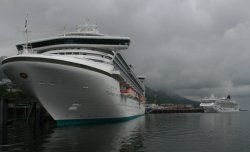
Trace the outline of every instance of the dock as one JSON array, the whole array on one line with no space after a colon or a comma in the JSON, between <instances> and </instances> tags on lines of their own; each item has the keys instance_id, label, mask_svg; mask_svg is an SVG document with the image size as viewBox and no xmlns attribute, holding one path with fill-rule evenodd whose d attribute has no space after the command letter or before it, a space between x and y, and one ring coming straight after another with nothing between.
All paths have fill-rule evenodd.
<instances>
[{"instance_id":1,"label":"dock","mask_svg":"<svg viewBox=\"0 0 250 152\"><path fill-rule=\"evenodd\" d=\"M45 122L54 122L52 118L40 104L38 101L32 100L33 101L28 100L27 102L18 102L18 100L14 99L0 98L0 127L3 126L14 123L14 122L18 121L22 121L31 125L41 125Z\"/></svg>"},{"instance_id":2,"label":"dock","mask_svg":"<svg viewBox=\"0 0 250 152\"><path fill-rule=\"evenodd\" d=\"M8 114L8 106L6 102L5 103L3 98L1 98L0 101L0 126L7 124Z\"/></svg>"},{"instance_id":3,"label":"dock","mask_svg":"<svg viewBox=\"0 0 250 152\"><path fill-rule=\"evenodd\" d=\"M149 114L166 113L204 113L204 109L200 107L193 107L192 105L178 104L173 104L167 103L169 104L160 104L162 105L154 104L147 104L146 107L146 113Z\"/></svg>"},{"instance_id":4,"label":"dock","mask_svg":"<svg viewBox=\"0 0 250 152\"><path fill-rule=\"evenodd\" d=\"M170 109L164 108L162 109L153 109L147 110L147 113L150 114L165 113L204 113L204 109L200 108L184 109Z\"/></svg>"}]
</instances>

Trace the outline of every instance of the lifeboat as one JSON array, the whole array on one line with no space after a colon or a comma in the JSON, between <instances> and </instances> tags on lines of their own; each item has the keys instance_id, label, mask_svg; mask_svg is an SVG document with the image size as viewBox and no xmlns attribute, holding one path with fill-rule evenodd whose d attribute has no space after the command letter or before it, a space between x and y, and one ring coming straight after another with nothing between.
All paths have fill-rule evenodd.
<instances>
[{"instance_id":1,"label":"lifeboat","mask_svg":"<svg viewBox=\"0 0 250 152\"><path fill-rule=\"evenodd\" d=\"M128 83L124 82L121 82L120 85L120 90L121 94L129 97L136 98L138 99L139 97L138 93L132 88L134 87L131 87Z\"/></svg>"}]
</instances>

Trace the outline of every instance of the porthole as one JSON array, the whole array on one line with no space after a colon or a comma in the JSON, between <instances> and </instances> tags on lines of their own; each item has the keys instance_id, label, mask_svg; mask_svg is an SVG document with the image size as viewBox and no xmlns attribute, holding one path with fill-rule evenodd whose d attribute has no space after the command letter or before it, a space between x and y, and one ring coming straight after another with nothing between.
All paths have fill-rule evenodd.
<instances>
[{"instance_id":1,"label":"porthole","mask_svg":"<svg viewBox=\"0 0 250 152\"><path fill-rule=\"evenodd\" d=\"M19 74L21 78L26 79L28 78L28 75L25 73L21 73Z\"/></svg>"}]
</instances>

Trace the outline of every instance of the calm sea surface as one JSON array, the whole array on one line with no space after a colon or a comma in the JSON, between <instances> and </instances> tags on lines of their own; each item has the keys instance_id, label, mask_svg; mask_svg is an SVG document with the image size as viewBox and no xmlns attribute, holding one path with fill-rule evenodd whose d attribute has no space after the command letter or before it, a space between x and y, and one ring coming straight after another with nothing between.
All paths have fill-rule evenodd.
<instances>
[{"instance_id":1,"label":"calm sea surface","mask_svg":"<svg viewBox=\"0 0 250 152\"><path fill-rule=\"evenodd\" d=\"M172 114L154 114L148 115L127 122L108 124L84 126L80 126L64 127L58 128L46 126L40 129L31 127L21 122L10 125L0 129L0 151L53 151L68 152L72 151L101 152L114 152L118 151L131 152L135 151L158 152L236 152L250 152L250 111L245 112L233 113L216 113Z\"/></svg>"}]
</instances>

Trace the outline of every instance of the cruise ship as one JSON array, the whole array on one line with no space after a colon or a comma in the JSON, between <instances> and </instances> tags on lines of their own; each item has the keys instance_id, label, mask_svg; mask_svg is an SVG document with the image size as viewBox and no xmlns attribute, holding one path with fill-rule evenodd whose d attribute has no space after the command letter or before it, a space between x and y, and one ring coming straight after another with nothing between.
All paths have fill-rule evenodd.
<instances>
[{"instance_id":1,"label":"cruise ship","mask_svg":"<svg viewBox=\"0 0 250 152\"><path fill-rule=\"evenodd\" d=\"M224 98L219 98L215 97L213 94L208 98L206 97L201 100L201 102L200 106L204 108L204 112L237 112L239 111L239 107L238 103L234 100L231 99L230 95L227 96L227 98L223 97Z\"/></svg>"},{"instance_id":2,"label":"cruise ship","mask_svg":"<svg viewBox=\"0 0 250 152\"><path fill-rule=\"evenodd\" d=\"M26 92L37 98L42 105L57 123L58 126L92 123L121 121L135 118L144 115L145 111L145 85L144 87L145 76L139 76L134 73L132 66L128 64L122 56L120 52L128 49L130 42L130 37L124 37L110 36L105 34L101 34L97 29L96 24L90 23L86 23L78 26L77 31L73 32L68 32L58 36L41 39L18 44L16 46L18 51L17 55L9 57L2 61L4 73L11 79L13 83L17 84Z\"/></svg>"}]
</instances>

